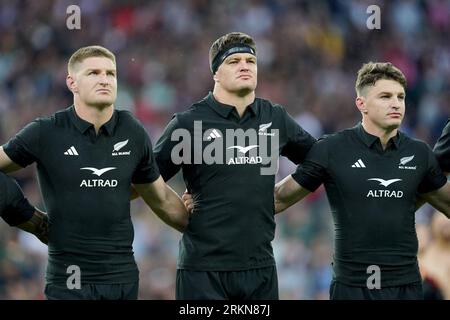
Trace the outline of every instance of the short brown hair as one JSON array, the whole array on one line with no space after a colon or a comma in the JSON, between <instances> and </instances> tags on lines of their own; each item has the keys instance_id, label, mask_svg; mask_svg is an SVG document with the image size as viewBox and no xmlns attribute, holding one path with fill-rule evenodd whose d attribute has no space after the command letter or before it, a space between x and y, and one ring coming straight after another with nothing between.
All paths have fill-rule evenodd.
<instances>
[{"instance_id":1,"label":"short brown hair","mask_svg":"<svg viewBox=\"0 0 450 320\"><path fill-rule=\"evenodd\" d=\"M388 62L368 62L363 65L357 74L357 78L355 86L356 92L358 96L362 93L363 89L368 86L374 86L377 81L382 79L389 80L393 80L401 84L406 91L407 81L403 73L396 67L392 63Z\"/></svg>"},{"instance_id":2,"label":"short brown hair","mask_svg":"<svg viewBox=\"0 0 450 320\"><path fill-rule=\"evenodd\" d=\"M81 63L87 58L92 57L104 57L108 58L113 61L114 65L116 62L115 55L109 50L101 46L95 45L80 48L74 53L72 55L69 60L68 65L68 72L72 71L76 64Z\"/></svg>"},{"instance_id":3,"label":"short brown hair","mask_svg":"<svg viewBox=\"0 0 450 320\"><path fill-rule=\"evenodd\" d=\"M211 46L209 52L209 62L211 71L214 73L213 66L213 62L217 55L227 49L239 44L247 46L253 49L256 56L256 44L253 38L245 33L239 32L232 32L222 36L216 40L214 42Z\"/></svg>"}]
</instances>

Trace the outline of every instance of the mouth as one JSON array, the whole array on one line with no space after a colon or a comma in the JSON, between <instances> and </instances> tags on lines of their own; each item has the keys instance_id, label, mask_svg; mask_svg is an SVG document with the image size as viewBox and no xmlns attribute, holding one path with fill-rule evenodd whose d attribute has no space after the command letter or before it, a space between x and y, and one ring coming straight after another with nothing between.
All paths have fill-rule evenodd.
<instances>
[{"instance_id":1,"label":"mouth","mask_svg":"<svg viewBox=\"0 0 450 320\"><path fill-rule=\"evenodd\" d=\"M240 75L236 78L240 79L247 80L252 78L253 77L249 74L242 74L244 75Z\"/></svg>"},{"instance_id":2,"label":"mouth","mask_svg":"<svg viewBox=\"0 0 450 320\"><path fill-rule=\"evenodd\" d=\"M388 116L392 118L401 118L402 116L402 114L397 112L392 112L394 113L389 113Z\"/></svg>"},{"instance_id":3,"label":"mouth","mask_svg":"<svg viewBox=\"0 0 450 320\"><path fill-rule=\"evenodd\" d=\"M111 92L110 90L106 89L100 89L96 90L97 93L106 94L110 94Z\"/></svg>"}]
</instances>

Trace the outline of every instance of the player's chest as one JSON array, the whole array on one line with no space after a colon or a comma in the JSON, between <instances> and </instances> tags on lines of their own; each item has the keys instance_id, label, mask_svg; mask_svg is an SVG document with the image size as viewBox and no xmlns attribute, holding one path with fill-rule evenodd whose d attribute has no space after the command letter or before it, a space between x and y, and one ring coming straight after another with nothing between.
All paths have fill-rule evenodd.
<instances>
[{"instance_id":1,"label":"player's chest","mask_svg":"<svg viewBox=\"0 0 450 320\"><path fill-rule=\"evenodd\" d=\"M186 136L178 138L178 148L183 147L183 155L192 158L188 159L184 159L184 163L190 162L195 165L200 165L217 166L217 168L232 168L236 166L257 166L266 165L274 159L278 158L280 147L284 144L279 138L285 136L280 132L283 128L280 123L266 119L249 119L246 121L226 121L221 119L217 120L194 121L192 126Z\"/></svg>"},{"instance_id":2,"label":"player's chest","mask_svg":"<svg viewBox=\"0 0 450 320\"><path fill-rule=\"evenodd\" d=\"M417 191L419 185L424 175L426 163L419 155L409 152L398 152L387 154L368 153L364 154L350 153L342 153L330 158L329 174L331 179L337 183L344 192L350 193L356 196L362 196L370 198L402 198L406 195L414 195Z\"/></svg>"},{"instance_id":3,"label":"player's chest","mask_svg":"<svg viewBox=\"0 0 450 320\"><path fill-rule=\"evenodd\" d=\"M131 138L125 135L113 137L103 136L96 139L92 139L87 136L81 136L66 134L62 134L58 138L43 144L42 154L40 165L44 167L54 178L66 181L85 179L106 179L119 181L130 178L137 165L141 152L136 142Z\"/></svg>"}]
</instances>

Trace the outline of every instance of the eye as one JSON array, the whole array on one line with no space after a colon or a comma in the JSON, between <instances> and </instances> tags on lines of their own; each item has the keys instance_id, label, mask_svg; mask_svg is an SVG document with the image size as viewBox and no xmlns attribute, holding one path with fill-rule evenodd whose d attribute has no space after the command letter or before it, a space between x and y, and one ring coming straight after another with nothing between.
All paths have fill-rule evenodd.
<instances>
[{"instance_id":1,"label":"eye","mask_svg":"<svg viewBox=\"0 0 450 320\"><path fill-rule=\"evenodd\" d=\"M107 75L115 77L115 72L108 72Z\"/></svg>"},{"instance_id":2,"label":"eye","mask_svg":"<svg viewBox=\"0 0 450 320\"><path fill-rule=\"evenodd\" d=\"M91 71L90 72L89 70L88 75L94 75L98 74L98 72L93 70Z\"/></svg>"}]
</instances>

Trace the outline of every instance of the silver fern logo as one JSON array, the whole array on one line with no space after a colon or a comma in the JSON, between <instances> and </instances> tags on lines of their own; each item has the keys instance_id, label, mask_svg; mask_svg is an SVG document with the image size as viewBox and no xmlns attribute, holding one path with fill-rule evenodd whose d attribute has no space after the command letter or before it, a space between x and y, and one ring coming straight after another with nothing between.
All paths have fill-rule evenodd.
<instances>
[{"instance_id":1,"label":"silver fern logo","mask_svg":"<svg viewBox=\"0 0 450 320\"><path fill-rule=\"evenodd\" d=\"M130 155L132 151L120 152L119 151L128 144L129 140L128 138L127 140L116 143L113 147L112 156L119 156Z\"/></svg>"},{"instance_id":2,"label":"silver fern logo","mask_svg":"<svg viewBox=\"0 0 450 320\"><path fill-rule=\"evenodd\" d=\"M415 156L413 154L412 156L402 157L400 160L399 165L399 169L414 170L416 170L416 166L405 166L405 165L413 160Z\"/></svg>"},{"instance_id":3,"label":"silver fern logo","mask_svg":"<svg viewBox=\"0 0 450 320\"><path fill-rule=\"evenodd\" d=\"M400 161L399 165L404 165L408 163L409 162L414 159L414 155L406 157L404 157L400 159Z\"/></svg>"},{"instance_id":4,"label":"silver fern logo","mask_svg":"<svg viewBox=\"0 0 450 320\"><path fill-rule=\"evenodd\" d=\"M116 152L123 148L126 144L127 145L129 140L127 138L127 140L120 142L116 143L113 148L113 152Z\"/></svg>"},{"instance_id":5,"label":"silver fern logo","mask_svg":"<svg viewBox=\"0 0 450 320\"><path fill-rule=\"evenodd\" d=\"M269 133L267 132L270 127L271 127L272 123L271 121L270 123L262 124L259 126L258 135L269 136L275 136L275 133Z\"/></svg>"}]
</instances>

